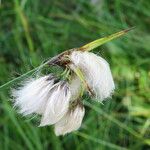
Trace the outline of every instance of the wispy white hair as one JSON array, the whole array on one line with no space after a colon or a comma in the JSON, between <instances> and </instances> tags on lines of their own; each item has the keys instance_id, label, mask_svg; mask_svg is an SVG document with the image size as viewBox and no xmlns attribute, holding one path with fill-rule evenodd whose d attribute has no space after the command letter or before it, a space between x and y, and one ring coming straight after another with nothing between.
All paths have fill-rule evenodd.
<instances>
[{"instance_id":1,"label":"wispy white hair","mask_svg":"<svg viewBox=\"0 0 150 150\"><path fill-rule=\"evenodd\" d=\"M45 109L46 104L48 99L50 95L50 91L53 86L54 82L54 79L52 75L46 75L48 76L41 77L37 79L33 78L31 78L24 82L21 87L17 88L19 89L12 90L12 94L14 103L14 106L18 108L19 109L19 113L23 114L24 116L27 115L34 113L42 114Z\"/></svg>"},{"instance_id":2,"label":"wispy white hair","mask_svg":"<svg viewBox=\"0 0 150 150\"><path fill-rule=\"evenodd\" d=\"M73 51L70 57L71 61L78 67L80 68L83 73L85 77L85 79L90 87L95 92L97 100L101 101L106 98L111 96L111 94L115 88L114 82L112 76L109 65L102 57L98 56L97 55L90 52Z\"/></svg>"},{"instance_id":3,"label":"wispy white hair","mask_svg":"<svg viewBox=\"0 0 150 150\"><path fill-rule=\"evenodd\" d=\"M64 135L71 132L79 129L81 125L85 112L85 110L83 106L78 105L72 110L68 111L64 117L58 122L55 125L55 133L57 136L62 135Z\"/></svg>"},{"instance_id":4,"label":"wispy white hair","mask_svg":"<svg viewBox=\"0 0 150 150\"><path fill-rule=\"evenodd\" d=\"M45 111L42 117L40 126L50 125L54 124L60 120L66 113L68 111L69 103L71 95L70 90L68 85L65 81L61 81L57 83L53 89L50 96L49 97L46 107Z\"/></svg>"}]
</instances>

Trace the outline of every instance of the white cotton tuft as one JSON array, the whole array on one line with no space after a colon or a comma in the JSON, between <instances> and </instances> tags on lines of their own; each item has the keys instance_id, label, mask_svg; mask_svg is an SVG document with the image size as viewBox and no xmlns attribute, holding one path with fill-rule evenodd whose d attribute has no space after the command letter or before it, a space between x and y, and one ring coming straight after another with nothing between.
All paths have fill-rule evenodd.
<instances>
[{"instance_id":1,"label":"white cotton tuft","mask_svg":"<svg viewBox=\"0 0 150 150\"><path fill-rule=\"evenodd\" d=\"M109 65L102 57L98 56L97 55L90 52L73 51L70 57L71 61L78 67L80 68L83 73L85 77L85 79L90 87L95 93L96 94L96 98L100 101L101 101L106 98L111 96L111 93L114 91L115 87L111 72Z\"/></svg>"},{"instance_id":2,"label":"white cotton tuft","mask_svg":"<svg viewBox=\"0 0 150 150\"><path fill-rule=\"evenodd\" d=\"M75 131L79 129L81 125L85 112L85 110L83 106L82 107L79 105L75 107L74 110L69 110L66 114L60 121L55 124L55 133L57 136L62 135L64 135L73 131Z\"/></svg>"},{"instance_id":3,"label":"white cotton tuft","mask_svg":"<svg viewBox=\"0 0 150 150\"><path fill-rule=\"evenodd\" d=\"M38 113L39 114L43 113L47 101L50 93L50 89L51 89L54 83L54 79L53 76L49 75L47 76L41 77L37 79L33 78L30 79L22 84L22 86L17 89L13 90L12 93L14 103L14 107L16 107L18 108L20 113L24 115L24 116L27 115L34 113Z\"/></svg>"},{"instance_id":4,"label":"white cotton tuft","mask_svg":"<svg viewBox=\"0 0 150 150\"><path fill-rule=\"evenodd\" d=\"M61 83L61 81L57 83L53 89L51 94L48 100L48 102L44 113L41 120L40 126L50 125L54 124L60 120L65 114L68 111L69 103L71 95L70 90L67 83L63 81Z\"/></svg>"}]
</instances>

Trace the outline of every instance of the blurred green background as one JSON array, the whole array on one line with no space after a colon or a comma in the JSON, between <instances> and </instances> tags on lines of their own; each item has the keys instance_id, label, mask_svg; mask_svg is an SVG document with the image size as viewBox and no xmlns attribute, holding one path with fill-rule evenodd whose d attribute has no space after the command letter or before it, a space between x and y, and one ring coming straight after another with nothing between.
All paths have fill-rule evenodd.
<instances>
[{"instance_id":1,"label":"blurred green background","mask_svg":"<svg viewBox=\"0 0 150 150\"><path fill-rule=\"evenodd\" d=\"M148 150L150 145L150 79L150 24L150 0L106 0L41 0L1 0L0 9L0 85L1 85L25 73L38 66L45 60L67 49L81 46L96 39L130 27L135 26L136 28L124 36L108 43L94 50L94 52L105 58L110 63L116 86L115 93L111 99L105 101L103 105L86 98L86 114L84 118L82 126L79 131L60 137L56 137L51 126L42 128L38 128L38 124L35 119L24 118L17 114L10 101L10 89L17 83L15 82L6 87L0 88L0 150L23 150L27 149L32 150L106 150L120 150L124 149L137 150Z\"/></svg>"}]
</instances>

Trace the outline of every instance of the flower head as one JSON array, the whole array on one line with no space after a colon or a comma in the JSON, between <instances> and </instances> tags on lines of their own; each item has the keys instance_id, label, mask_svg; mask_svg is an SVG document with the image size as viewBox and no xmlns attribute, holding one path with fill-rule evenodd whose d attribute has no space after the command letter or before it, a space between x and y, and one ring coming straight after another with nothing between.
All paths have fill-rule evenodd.
<instances>
[{"instance_id":1,"label":"flower head","mask_svg":"<svg viewBox=\"0 0 150 150\"><path fill-rule=\"evenodd\" d=\"M24 82L21 87L12 91L13 100L14 102L14 106L18 108L20 113L24 115L28 115L34 113L36 113L40 114L44 111L45 107L46 104L50 94L51 88L53 87L55 79L53 75L49 75L42 77L35 79L36 78L31 78Z\"/></svg>"},{"instance_id":2,"label":"flower head","mask_svg":"<svg viewBox=\"0 0 150 150\"><path fill-rule=\"evenodd\" d=\"M84 105L79 104L78 103L76 107L75 105L75 108L70 109L60 121L55 124L55 133L57 136L62 135L64 135L71 132L79 129L81 125L85 112L85 110L83 106Z\"/></svg>"},{"instance_id":3,"label":"flower head","mask_svg":"<svg viewBox=\"0 0 150 150\"><path fill-rule=\"evenodd\" d=\"M90 52L73 51L70 56L71 61L78 67L80 68L84 75L85 79L90 87L95 93L96 97L101 101L106 98L110 96L113 91L115 87L114 83L110 69L109 65L102 57L98 56L97 55Z\"/></svg>"},{"instance_id":4,"label":"flower head","mask_svg":"<svg viewBox=\"0 0 150 150\"><path fill-rule=\"evenodd\" d=\"M60 120L66 113L68 111L69 103L71 95L70 90L68 85L65 81L61 81L57 83L56 84L51 90L51 93L48 99L46 107L44 113L43 113L41 122L40 126L50 125L54 124Z\"/></svg>"}]
</instances>

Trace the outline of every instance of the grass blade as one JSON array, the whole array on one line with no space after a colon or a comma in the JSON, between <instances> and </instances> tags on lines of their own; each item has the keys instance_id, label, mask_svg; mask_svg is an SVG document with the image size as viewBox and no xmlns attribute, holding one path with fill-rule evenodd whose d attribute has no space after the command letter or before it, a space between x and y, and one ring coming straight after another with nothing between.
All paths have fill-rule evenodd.
<instances>
[{"instance_id":1,"label":"grass blade","mask_svg":"<svg viewBox=\"0 0 150 150\"><path fill-rule=\"evenodd\" d=\"M89 140L93 142L95 142L99 144L101 144L108 147L112 149L119 150L129 150L126 148L124 148L114 144L104 141L100 139L98 139L94 137L88 135L84 133L76 131L75 134Z\"/></svg>"},{"instance_id":2,"label":"grass blade","mask_svg":"<svg viewBox=\"0 0 150 150\"><path fill-rule=\"evenodd\" d=\"M87 44L79 48L79 50L85 51L89 51L93 49L106 43L112 40L122 36L133 29L133 27L125 30L123 30L121 31L108 36L98 39Z\"/></svg>"}]
</instances>

